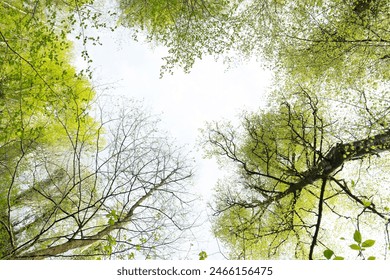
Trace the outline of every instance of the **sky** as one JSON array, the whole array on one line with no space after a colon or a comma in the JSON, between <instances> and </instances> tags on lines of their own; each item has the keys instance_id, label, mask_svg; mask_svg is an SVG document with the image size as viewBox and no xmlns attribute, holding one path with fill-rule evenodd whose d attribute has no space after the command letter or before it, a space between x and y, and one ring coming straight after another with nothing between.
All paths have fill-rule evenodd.
<instances>
[{"instance_id":1,"label":"sky","mask_svg":"<svg viewBox=\"0 0 390 280\"><path fill-rule=\"evenodd\" d=\"M221 62L217 62L211 58L206 58L196 63L189 74L185 74L181 69L177 69L173 75L167 74L160 80L160 68L163 63L162 57L167 53L163 47L153 47L146 43L133 41L128 30L120 28L113 32L98 32L103 46L89 46L88 51L93 61L93 82L98 88L111 96L124 96L142 101L144 105L154 113L160 115L161 121L160 125L174 140L178 145L185 145L185 149L196 159L196 171L192 190L202 198L199 202L196 211L201 211L201 229L193 229L198 240L193 240L191 248L194 254L206 251L210 259L224 259L223 255L218 252L223 249L210 232L210 223L208 217L212 212L206 205L211 200L216 180L224 175L214 160L204 159L200 147L196 145L199 138L199 129L205 126L205 122L223 120L237 120L239 115L243 110L250 111L256 110L265 104L265 94L271 83L271 73L263 70L258 62L251 61L240 64L230 69ZM82 65L81 59L76 59L76 65Z\"/></svg>"}]
</instances>

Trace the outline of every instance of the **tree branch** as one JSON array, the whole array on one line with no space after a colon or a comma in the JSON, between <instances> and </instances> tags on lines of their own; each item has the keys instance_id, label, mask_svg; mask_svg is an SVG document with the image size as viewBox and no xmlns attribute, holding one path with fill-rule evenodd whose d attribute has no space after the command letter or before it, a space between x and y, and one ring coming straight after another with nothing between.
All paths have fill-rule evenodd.
<instances>
[{"instance_id":1,"label":"tree branch","mask_svg":"<svg viewBox=\"0 0 390 280\"><path fill-rule=\"evenodd\" d=\"M20 256L15 256L14 259L23 259L38 260L59 255L71 250L87 246L92 244L100 240L104 239L104 237L113 231L122 227L130 222L134 214L134 211L148 198L158 189L164 185L172 174L175 174L172 172L167 178L163 179L160 183L156 185L143 196L136 201L133 206L132 206L123 220L117 221L112 225L108 225L101 230L97 233L91 236L88 236L82 239L72 239L62 244L40 250L33 252L24 254Z\"/></svg>"},{"instance_id":2,"label":"tree branch","mask_svg":"<svg viewBox=\"0 0 390 280\"><path fill-rule=\"evenodd\" d=\"M315 227L315 231L310 248L309 256L309 260L313 260L314 249L317 243L318 237L318 235L320 228L322 218L323 208L324 197L326 186L327 180L325 177L322 182L320 196L318 206L317 222Z\"/></svg>"},{"instance_id":3,"label":"tree branch","mask_svg":"<svg viewBox=\"0 0 390 280\"><path fill-rule=\"evenodd\" d=\"M322 178L327 178L346 162L355 159L377 154L378 153L390 150L390 131L360 140L343 144L338 144L330 149L328 153L320 160L319 160L317 165L310 169L302 173L302 179L295 183L291 183L287 190L263 202L263 204L267 205L275 201L282 199L288 195L300 190L309 185Z\"/></svg>"}]
</instances>

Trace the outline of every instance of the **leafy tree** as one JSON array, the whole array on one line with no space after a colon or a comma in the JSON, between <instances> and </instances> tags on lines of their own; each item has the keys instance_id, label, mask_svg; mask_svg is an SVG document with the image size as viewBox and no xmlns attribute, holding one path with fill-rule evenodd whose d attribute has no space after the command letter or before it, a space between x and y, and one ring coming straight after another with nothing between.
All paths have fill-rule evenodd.
<instances>
[{"instance_id":1,"label":"leafy tree","mask_svg":"<svg viewBox=\"0 0 390 280\"><path fill-rule=\"evenodd\" d=\"M386 1L322 1L317 1L269 1L252 1L245 13L243 31L249 28L252 38L246 37L245 43L249 51L261 53L267 58L273 60L300 82L318 80L333 83L341 78L349 86L359 81L375 80L377 82L388 78L388 46L389 42L388 31L388 6ZM265 44L255 42L263 39L269 38ZM254 10L258 11L263 8L260 16L254 14ZM251 29L249 22L254 23Z\"/></svg>"},{"instance_id":2,"label":"leafy tree","mask_svg":"<svg viewBox=\"0 0 390 280\"><path fill-rule=\"evenodd\" d=\"M216 209L220 215L215 228L216 234L230 245L235 257L279 257L283 249L298 258L319 256L316 246L326 247L323 216L334 216L334 222L345 219L352 220L357 228L373 219L387 230L388 206L386 187L376 187L363 173L364 168L380 170L384 163L374 157L378 154L387 156L389 145L388 125L389 37L389 11L387 1L377 0L325 1L319 0L309 1L247 1L171 1L170 5L158 0L148 7L133 0L134 6L121 0L122 24L140 30L146 30L147 40L165 45L170 51L162 70L170 72L176 64L189 71L196 60L208 55L231 60L256 56L276 71L277 90L272 93L273 103L268 111L244 115L241 129L216 123L206 129L205 136L209 154L237 163L235 177L219 184ZM205 8L212 3L218 3L217 8L205 13ZM155 20L155 14L161 15L162 21ZM374 196L381 202L373 202ZM375 184L384 186L380 180ZM335 207L345 205L341 210Z\"/></svg>"},{"instance_id":3,"label":"leafy tree","mask_svg":"<svg viewBox=\"0 0 390 280\"><path fill-rule=\"evenodd\" d=\"M204 131L204 144L209 156L216 156L226 169L232 165L234 175L219 182L216 193L215 205L216 215L214 232L231 250L231 258L320 258L324 250L336 243L334 236L342 233L349 222L356 227L365 231L379 230L375 234L385 233L381 243L386 249L389 245L389 191L385 181L387 177L385 170L390 148L390 136L387 127L367 135L360 132L351 133L348 138L335 122L341 121L327 111L329 107L307 90L302 88L294 94L295 99L289 98L265 111L244 114L240 126L236 129L230 124L212 123ZM347 130L352 127L343 127Z\"/></svg>"},{"instance_id":4,"label":"leafy tree","mask_svg":"<svg viewBox=\"0 0 390 280\"><path fill-rule=\"evenodd\" d=\"M118 0L119 4L119 12L120 16L119 23L124 26L130 28L134 31L134 38L138 39L140 33L147 41L165 45L169 48L169 55L163 58L166 63L162 68L162 73L173 73L174 66L178 65L189 71L196 59L200 59L206 54L218 54L224 50L227 44L223 42L224 38L219 39L218 34L224 33L228 23L229 25L228 17L240 1L214 0L149 0L145 1L141 0Z\"/></svg>"},{"instance_id":5,"label":"leafy tree","mask_svg":"<svg viewBox=\"0 0 390 280\"><path fill-rule=\"evenodd\" d=\"M336 79L352 85L356 82L373 84L389 79L389 56L388 52L389 42L389 11L387 1L379 0L324 1L320 0L295 1L281 0L272 0L260 1L256 0L244 1L129 1L120 1L121 12L124 26L146 28L149 41L155 41L168 47L169 51L163 71L171 70L174 65L180 65L188 72L196 59L200 59L205 55L212 55L235 61L238 55L245 58L257 56L270 62L270 66L276 66L288 73L299 76L298 80L302 83L319 79L323 82ZM163 20L157 20L157 13Z\"/></svg>"},{"instance_id":6,"label":"leafy tree","mask_svg":"<svg viewBox=\"0 0 390 280\"><path fill-rule=\"evenodd\" d=\"M180 232L191 225L184 220L187 204L184 185L192 175L191 170L180 153L180 149L173 146L156 130L156 120L145 113L145 109L128 102L128 110L118 109L120 113L114 118L105 118L97 129L92 125L84 132L78 129L75 134L67 127L64 119L58 118L68 143L62 147L41 145L25 159L19 161L30 169L15 170L14 180L8 187L7 210L9 217L7 228L11 248L2 253L2 258L13 259L39 259L52 257L75 258L108 257L118 255L123 258L142 253L149 258L163 258L170 251L161 252L159 247L168 246L180 236ZM83 116L75 116L80 124L84 122Z\"/></svg>"},{"instance_id":7,"label":"leafy tree","mask_svg":"<svg viewBox=\"0 0 390 280\"><path fill-rule=\"evenodd\" d=\"M0 21L0 182L0 259L83 258L134 258L141 254L147 258L163 258L170 253L171 243L178 239L185 228L190 225L183 219L187 204L184 183L188 182L192 172L180 150L157 130L157 120L136 104L126 103L128 110L116 107L103 109L114 110L118 114L109 113L100 108L97 103L102 97L96 98L94 89L88 80L92 73L89 67L77 72L72 63L72 45L68 38L69 34L75 34L86 47L88 42L98 43L98 38L88 37L85 31L89 22L96 24L96 28L104 27L99 20L99 14L91 11L90 5L92 1L4 1L0 2L0 11L3 16ZM81 54L88 64L91 60L85 47ZM174 227L175 233L169 232Z\"/></svg>"},{"instance_id":8,"label":"leafy tree","mask_svg":"<svg viewBox=\"0 0 390 280\"><path fill-rule=\"evenodd\" d=\"M378 0L344 1L270 1L232 1L224 3L223 8L210 15L208 23L192 20L187 16L186 32L180 34L180 29L169 29L167 24L160 30L149 30L148 40L164 44L170 49L163 71L171 70L174 65L182 65L187 72L196 60L206 54L230 60L257 56L266 64L277 70L275 75L277 83L269 110L251 114L244 114L240 128L234 128L229 124L214 123L205 130L205 141L209 155L215 156L223 162L231 161L236 163L235 177L219 183L217 190L216 211L220 216L216 221L215 233L232 247L233 257L281 257L280 252L295 252L287 256L315 258L316 245L328 246L319 239L327 240L322 229L324 212L328 211L339 217L354 221L354 226L359 228L362 217L368 218L362 224L367 224L370 216L385 228L388 243L387 225L388 214L387 187L378 179L373 183L365 168L378 170L375 178L382 178L381 168L386 164L374 155L388 156L388 133L389 29L389 12L387 2ZM341 205L349 205L340 210L333 208ZM380 202L373 203L374 195Z\"/></svg>"},{"instance_id":9,"label":"leafy tree","mask_svg":"<svg viewBox=\"0 0 390 280\"><path fill-rule=\"evenodd\" d=\"M78 74L70 63L71 43L67 40L66 35L71 30L62 23L58 29L59 13L55 11L55 7L52 2L34 1L1 1L0 9L2 16L0 23L0 57L1 62L0 71L0 172L1 176L0 201L0 227L1 245L0 255L4 256L5 252L9 252L16 243L12 235L13 230L12 219L13 199L23 187L14 185L18 177L26 170L34 169L31 165L30 157L40 146L62 146L63 142L67 135L60 129L61 125L57 120L62 119L66 124L70 133L78 131L85 132L86 127L92 128L95 122L85 113L95 93L84 75ZM74 115L83 116L84 123L74 121Z\"/></svg>"},{"instance_id":10,"label":"leafy tree","mask_svg":"<svg viewBox=\"0 0 390 280\"><path fill-rule=\"evenodd\" d=\"M194 1L172 0L174 1L160 0L134 1L123 0L119 2L122 13L122 22L131 26L146 30L153 36L157 36L158 33L166 33L168 29L173 30L170 28L184 24L189 24L189 21L194 20L204 20L204 18L208 17L217 12L226 4L226 1Z\"/></svg>"},{"instance_id":11,"label":"leafy tree","mask_svg":"<svg viewBox=\"0 0 390 280\"><path fill-rule=\"evenodd\" d=\"M134 1L118 0L119 23L132 29L136 40L140 33L147 41L165 45L170 50L161 72L171 72L176 64L189 71L196 60L206 55L232 60L257 56L275 69L278 83L268 110L243 115L240 129L229 124L213 123L205 131L205 146L210 156L216 156L222 163L233 162L232 178L219 183L216 202L217 217L214 232L231 248L232 258L292 257L309 259L334 256L334 231L350 220L358 233L375 228L383 229L385 237L375 243L388 247L389 206L385 167L389 149L389 101L388 97L389 65L389 13L387 1L380 0L323 1L319 0L295 1L279 0L253 1L197 0L160 0ZM133 258L141 251L147 258L161 256L159 248L166 248L177 236L168 234L164 229L169 225L182 229L188 226L177 212L184 213L183 185L193 174L179 150L157 132L153 119L136 106L113 117L98 111L92 118L92 108L96 108L95 90L88 81L92 76L87 44L99 44L99 37L87 35L88 28L107 28L109 23L102 17L114 17L116 13L99 11L96 0L65 1L49 0L14 1L0 0L0 118L0 257L21 259L53 257L93 258L110 256ZM68 38L71 34L81 41L86 68L78 72L72 65L72 45ZM372 244L354 237L359 250ZM201 251L200 259L208 257Z\"/></svg>"}]
</instances>

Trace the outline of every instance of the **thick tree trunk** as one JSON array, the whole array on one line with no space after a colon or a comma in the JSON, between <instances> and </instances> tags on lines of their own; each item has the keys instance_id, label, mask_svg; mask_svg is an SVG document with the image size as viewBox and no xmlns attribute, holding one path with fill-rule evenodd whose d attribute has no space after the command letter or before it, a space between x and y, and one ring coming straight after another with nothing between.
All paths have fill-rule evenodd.
<instances>
[{"instance_id":1,"label":"thick tree trunk","mask_svg":"<svg viewBox=\"0 0 390 280\"><path fill-rule=\"evenodd\" d=\"M75 249L80 248L91 245L96 242L102 240L106 238L108 234L125 226L130 222L133 217L135 210L148 198L157 190L164 185L167 181L175 172L172 172L158 184L157 184L144 195L136 201L132 207L128 211L126 216L121 220L116 222L112 225L105 226L102 230L91 236L86 237L83 239L72 239L62 244L32 252L20 255L16 255L11 256L11 259L18 259L39 260L51 257L54 257L72 250Z\"/></svg>"},{"instance_id":2,"label":"thick tree trunk","mask_svg":"<svg viewBox=\"0 0 390 280\"><path fill-rule=\"evenodd\" d=\"M340 143L333 147L323 158L318 161L316 165L302 174L302 179L295 183L291 183L289 188L284 192L279 194L271 200L278 200L290 194L303 189L307 185L311 184L320 179L325 179L335 172L340 167L346 162L352 160L365 157L370 155L374 155L386 151L390 151L390 131L364 139L347 143Z\"/></svg>"},{"instance_id":3,"label":"thick tree trunk","mask_svg":"<svg viewBox=\"0 0 390 280\"><path fill-rule=\"evenodd\" d=\"M66 242L62 244L40 250L36 252L26 254L21 256L17 256L12 259L43 260L42 259L59 255L71 250L84 247L92 244L96 242L104 239L111 231L115 229L115 226L110 227L108 226L98 233L85 239L73 239Z\"/></svg>"}]
</instances>

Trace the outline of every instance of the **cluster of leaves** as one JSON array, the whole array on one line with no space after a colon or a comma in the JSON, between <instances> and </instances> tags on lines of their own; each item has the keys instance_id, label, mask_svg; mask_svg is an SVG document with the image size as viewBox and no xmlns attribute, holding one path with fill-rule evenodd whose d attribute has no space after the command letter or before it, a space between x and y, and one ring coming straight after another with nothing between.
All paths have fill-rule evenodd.
<instances>
[{"instance_id":1,"label":"cluster of leaves","mask_svg":"<svg viewBox=\"0 0 390 280\"><path fill-rule=\"evenodd\" d=\"M181 0L169 1L152 0L144 1L124 1L119 1L121 9L121 23L126 26L147 31L148 40L160 43L169 48L169 54L165 59L167 64L163 67L163 71L170 71L174 65L181 65L187 72L196 60L208 54L234 61L239 56L247 58L253 55L259 55L289 74L287 83L293 74L301 83L320 78L324 83L342 79L350 86L356 82L374 84L389 78L388 68L389 58L387 49L390 41L387 28L389 24L388 9L386 1L363 0L335 1L310 0L297 2L288 0L244 1L240 0L232 1L185 1Z\"/></svg>"},{"instance_id":2,"label":"cluster of leaves","mask_svg":"<svg viewBox=\"0 0 390 280\"><path fill-rule=\"evenodd\" d=\"M199 260L206 260L208 256L206 252L205 251L201 251L198 255L199 255Z\"/></svg>"},{"instance_id":3,"label":"cluster of leaves","mask_svg":"<svg viewBox=\"0 0 390 280\"><path fill-rule=\"evenodd\" d=\"M360 252L357 254L363 258L364 258L363 253L366 249L371 247L375 245L375 240L369 239L363 241L360 231L356 230L354 233L353 238L356 243L354 243L349 246L351 249ZM330 249L326 249L323 253L324 257L328 260L330 260L333 256L333 260L344 260L344 257L340 256L336 256L334 252ZM369 260L374 260L377 258L374 256L370 256L366 259Z\"/></svg>"},{"instance_id":4,"label":"cluster of leaves","mask_svg":"<svg viewBox=\"0 0 390 280\"><path fill-rule=\"evenodd\" d=\"M161 44L169 48L169 54L163 58L166 63L162 67L161 75L168 73L173 73L174 66L180 66L188 73L197 59L201 59L204 55L220 54L227 49L230 44L230 39L218 37L226 32L233 32L230 27L231 22L229 17L243 0L226 1L226 0L154 0L119 0L120 14L120 19L119 23L134 30L134 38L138 39L140 34L145 37L147 41Z\"/></svg>"}]
</instances>

